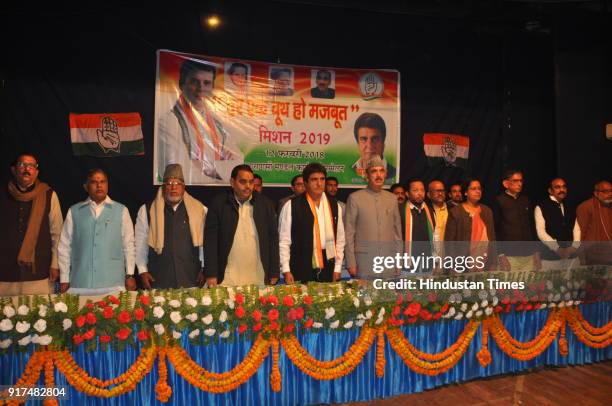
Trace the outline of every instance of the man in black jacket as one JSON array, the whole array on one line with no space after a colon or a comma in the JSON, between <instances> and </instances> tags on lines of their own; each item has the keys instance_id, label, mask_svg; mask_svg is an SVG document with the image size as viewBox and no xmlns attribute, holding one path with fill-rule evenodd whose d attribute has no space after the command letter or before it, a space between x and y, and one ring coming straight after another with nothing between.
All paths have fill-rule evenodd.
<instances>
[{"instance_id":1,"label":"man in black jacket","mask_svg":"<svg viewBox=\"0 0 612 406\"><path fill-rule=\"evenodd\" d=\"M227 286L275 284L279 276L279 244L276 213L272 202L263 195L253 192L254 173L249 165L238 165L232 170L230 182L233 191L216 196L209 207L205 227L205 239L204 269L208 287L220 284Z\"/></svg>"}]
</instances>

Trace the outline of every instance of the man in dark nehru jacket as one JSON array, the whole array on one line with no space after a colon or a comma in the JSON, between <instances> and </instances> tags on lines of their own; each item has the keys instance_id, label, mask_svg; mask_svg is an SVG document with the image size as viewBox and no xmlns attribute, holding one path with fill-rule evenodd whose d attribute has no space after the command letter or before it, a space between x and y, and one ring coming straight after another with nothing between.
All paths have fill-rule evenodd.
<instances>
[{"instance_id":1,"label":"man in dark nehru jacket","mask_svg":"<svg viewBox=\"0 0 612 406\"><path fill-rule=\"evenodd\" d=\"M182 168L180 164L171 164L165 168L163 184L158 190L156 198L149 204L142 205L138 213L136 228L136 261L143 286L147 289L153 288L160 289L198 286L204 283L202 267L204 233L204 225L207 209L204 205L186 192Z\"/></svg>"},{"instance_id":2,"label":"man in dark nehru jacket","mask_svg":"<svg viewBox=\"0 0 612 406\"><path fill-rule=\"evenodd\" d=\"M46 294L53 293L53 282L60 276L57 255L57 246L62 228L63 220L58 198L55 192L45 183L38 180L39 169L36 157L31 154L21 154L10 168L14 178L0 194L0 210L2 214L2 225L0 229L0 236L3 246L3 250L0 256L0 296L9 296L31 294Z\"/></svg>"}]
</instances>

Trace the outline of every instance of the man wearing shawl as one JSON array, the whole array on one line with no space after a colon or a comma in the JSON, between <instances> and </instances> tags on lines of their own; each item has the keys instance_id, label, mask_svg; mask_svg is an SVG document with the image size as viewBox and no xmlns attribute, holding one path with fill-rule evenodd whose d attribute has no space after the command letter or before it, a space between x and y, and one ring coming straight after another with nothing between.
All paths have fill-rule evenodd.
<instances>
[{"instance_id":1,"label":"man wearing shawl","mask_svg":"<svg viewBox=\"0 0 612 406\"><path fill-rule=\"evenodd\" d=\"M0 195L0 208L3 218L0 233L3 244L3 253L0 257L0 296L8 296L30 294L46 294L53 293L53 283L59 276L59 268L57 258L57 246L63 222L59 201L56 193L45 183L38 180L39 169L36 157L30 154L23 154L18 157L10 169L14 177Z\"/></svg>"},{"instance_id":2,"label":"man wearing shawl","mask_svg":"<svg viewBox=\"0 0 612 406\"><path fill-rule=\"evenodd\" d=\"M139 210L135 229L136 253L136 262L143 286L147 289L187 288L201 285L204 280L202 269L204 233L204 226L207 209L204 205L186 192L182 168L177 164L167 165L164 174L164 183L159 189L153 202L143 205Z\"/></svg>"},{"instance_id":3,"label":"man wearing shawl","mask_svg":"<svg viewBox=\"0 0 612 406\"><path fill-rule=\"evenodd\" d=\"M434 238L435 222L430 210L424 201L425 195L425 188L424 183L420 180L416 179L408 182L408 201L399 207L402 221L402 228L405 245L405 250L408 256L417 257L422 255L426 257L432 256ZM417 272L426 270L422 266Z\"/></svg>"}]
</instances>

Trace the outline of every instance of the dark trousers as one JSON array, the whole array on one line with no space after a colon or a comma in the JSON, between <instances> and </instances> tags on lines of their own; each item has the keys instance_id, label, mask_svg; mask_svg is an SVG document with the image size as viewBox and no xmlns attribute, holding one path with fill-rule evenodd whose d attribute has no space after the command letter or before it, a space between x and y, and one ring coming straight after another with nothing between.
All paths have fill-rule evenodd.
<instances>
[{"instance_id":1,"label":"dark trousers","mask_svg":"<svg viewBox=\"0 0 612 406\"><path fill-rule=\"evenodd\" d=\"M333 282L333 273L335 265L335 259L328 260L326 257L326 251L323 249L322 253L325 265L324 268L313 268L309 279L300 281L300 282L305 283L313 281L316 282Z\"/></svg>"}]
</instances>

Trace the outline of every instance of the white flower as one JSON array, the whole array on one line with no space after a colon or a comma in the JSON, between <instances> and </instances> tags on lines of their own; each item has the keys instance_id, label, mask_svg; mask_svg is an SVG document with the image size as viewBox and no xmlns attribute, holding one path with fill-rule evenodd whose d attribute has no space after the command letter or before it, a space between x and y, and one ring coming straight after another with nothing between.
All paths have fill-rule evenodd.
<instances>
[{"instance_id":1,"label":"white flower","mask_svg":"<svg viewBox=\"0 0 612 406\"><path fill-rule=\"evenodd\" d=\"M358 320L365 319L365 316L361 313L356 316L356 317Z\"/></svg>"},{"instance_id":2,"label":"white flower","mask_svg":"<svg viewBox=\"0 0 612 406\"><path fill-rule=\"evenodd\" d=\"M470 289L464 289L462 293L463 297L470 297L472 293Z\"/></svg>"},{"instance_id":3,"label":"white flower","mask_svg":"<svg viewBox=\"0 0 612 406\"><path fill-rule=\"evenodd\" d=\"M39 317L45 317L47 314L48 306L44 304L39 304L38 309L39 307L39 311L38 313Z\"/></svg>"},{"instance_id":4,"label":"white flower","mask_svg":"<svg viewBox=\"0 0 612 406\"><path fill-rule=\"evenodd\" d=\"M24 333L28 331L30 328L30 323L29 323L25 321L18 321L16 325L16 331L20 333Z\"/></svg>"},{"instance_id":5,"label":"white flower","mask_svg":"<svg viewBox=\"0 0 612 406\"><path fill-rule=\"evenodd\" d=\"M382 306L378 314L378 318L382 318L384 315L386 311L387 310L383 307Z\"/></svg>"},{"instance_id":6,"label":"white flower","mask_svg":"<svg viewBox=\"0 0 612 406\"><path fill-rule=\"evenodd\" d=\"M190 306L192 307L196 307L197 306L197 302L193 297L189 297L185 299L185 303Z\"/></svg>"},{"instance_id":7,"label":"white flower","mask_svg":"<svg viewBox=\"0 0 612 406\"><path fill-rule=\"evenodd\" d=\"M478 310L475 314L476 317L481 317L483 313L483 311L482 310Z\"/></svg>"},{"instance_id":8,"label":"white flower","mask_svg":"<svg viewBox=\"0 0 612 406\"><path fill-rule=\"evenodd\" d=\"M17 312L20 315L24 316L28 314L30 309L29 308L29 307L25 305L22 305L18 307Z\"/></svg>"},{"instance_id":9,"label":"white flower","mask_svg":"<svg viewBox=\"0 0 612 406\"><path fill-rule=\"evenodd\" d=\"M487 291L483 290L482 290L478 292L478 297L483 300L487 298L488 294Z\"/></svg>"},{"instance_id":10,"label":"white flower","mask_svg":"<svg viewBox=\"0 0 612 406\"><path fill-rule=\"evenodd\" d=\"M163 324L155 324L154 327L155 332L159 335L163 335L165 331Z\"/></svg>"},{"instance_id":11,"label":"white flower","mask_svg":"<svg viewBox=\"0 0 612 406\"><path fill-rule=\"evenodd\" d=\"M235 305L235 301L232 299L226 299L226 303L227 305L230 309L234 309Z\"/></svg>"},{"instance_id":12,"label":"white flower","mask_svg":"<svg viewBox=\"0 0 612 406\"><path fill-rule=\"evenodd\" d=\"M5 349L9 347L12 343L12 341L9 337L9 339L7 339L0 341L0 349Z\"/></svg>"},{"instance_id":13,"label":"white flower","mask_svg":"<svg viewBox=\"0 0 612 406\"><path fill-rule=\"evenodd\" d=\"M465 316L467 319L471 319L473 315L473 311L471 310L469 311L465 314Z\"/></svg>"},{"instance_id":14,"label":"white flower","mask_svg":"<svg viewBox=\"0 0 612 406\"><path fill-rule=\"evenodd\" d=\"M488 305L488 301L485 299L484 301L483 299L480 305L481 308L486 308Z\"/></svg>"},{"instance_id":15,"label":"white flower","mask_svg":"<svg viewBox=\"0 0 612 406\"><path fill-rule=\"evenodd\" d=\"M453 317L456 313L456 311L455 307L449 307L449 309L445 316L443 317L448 318L449 318Z\"/></svg>"},{"instance_id":16,"label":"white flower","mask_svg":"<svg viewBox=\"0 0 612 406\"><path fill-rule=\"evenodd\" d=\"M174 300L170 300L168 304L172 307L175 308L179 308L181 304L179 300L173 299Z\"/></svg>"},{"instance_id":17,"label":"white flower","mask_svg":"<svg viewBox=\"0 0 612 406\"><path fill-rule=\"evenodd\" d=\"M379 317L375 322L376 325L378 325L382 323L383 322L383 318L381 317Z\"/></svg>"},{"instance_id":18,"label":"white flower","mask_svg":"<svg viewBox=\"0 0 612 406\"><path fill-rule=\"evenodd\" d=\"M179 311L174 311L170 313L170 318L171 320L174 324L178 324L182 319L182 317Z\"/></svg>"},{"instance_id":19,"label":"white flower","mask_svg":"<svg viewBox=\"0 0 612 406\"><path fill-rule=\"evenodd\" d=\"M556 302L560 300L561 296L560 293L556 293L558 294L555 294L553 299L552 301Z\"/></svg>"},{"instance_id":20,"label":"white flower","mask_svg":"<svg viewBox=\"0 0 612 406\"><path fill-rule=\"evenodd\" d=\"M333 307L329 307L325 309L325 319L328 320L332 318L335 314L335 310Z\"/></svg>"},{"instance_id":21,"label":"white flower","mask_svg":"<svg viewBox=\"0 0 612 406\"><path fill-rule=\"evenodd\" d=\"M568 292L564 295L564 298L566 301L571 299L571 294L572 293Z\"/></svg>"},{"instance_id":22,"label":"white flower","mask_svg":"<svg viewBox=\"0 0 612 406\"><path fill-rule=\"evenodd\" d=\"M69 329L72 325L72 320L67 318L65 318L62 323L64 331Z\"/></svg>"},{"instance_id":23,"label":"white flower","mask_svg":"<svg viewBox=\"0 0 612 406\"><path fill-rule=\"evenodd\" d=\"M365 324L365 319L361 319L357 321L356 320L355 325L359 327L363 326L364 322Z\"/></svg>"},{"instance_id":24,"label":"white flower","mask_svg":"<svg viewBox=\"0 0 612 406\"><path fill-rule=\"evenodd\" d=\"M353 304L355 308L359 308L360 304L359 298L355 297L353 300Z\"/></svg>"},{"instance_id":25,"label":"white flower","mask_svg":"<svg viewBox=\"0 0 612 406\"><path fill-rule=\"evenodd\" d=\"M217 330L213 328L209 328L209 329L204 330L204 334L209 337L214 335L216 331Z\"/></svg>"},{"instance_id":26,"label":"white flower","mask_svg":"<svg viewBox=\"0 0 612 406\"><path fill-rule=\"evenodd\" d=\"M582 301L575 300L574 303L574 305L578 306L581 302Z\"/></svg>"},{"instance_id":27,"label":"white flower","mask_svg":"<svg viewBox=\"0 0 612 406\"><path fill-rule=\"evenodd\" d=\"M227 320L228 315L226 311L224 310L220 313L219 317L219 321L223 323L224 322Z\"/></svg>"},{"instance_id":28,"label":"white flower","mask_svg":"<svg viewBox=\"0 0 612 406\"><path fill-rule=\"evenodd\" d=\"M230 334L230 331L228 330L226 330L222 332L219 336L222 338L228 338Z\"/></svg>"},{"instance_id":29,"label":"white flower","mask_svg":"<svg viewBox=\"0 0 612 406\"><path fill-rule=\"evenodd\" d=\"M204 324L207 325L211 324L213 320L213 318L212 314L208 314L201 319Z\"/></svg>"},{"instance_id":30,"label":"white flower","mask_svg":"<svg viewBox=\"0 0 612 406\"><path fill-rule=\"evenodd\" d=\"M187 315L186 314L185 318L192 322L195 322L197 319L197 314L195 313L191 313Z\"/></svg>"},{"instance_id":31,"label":"white flower","mask_svg":"<svg viewBox=\"0 0 612 406\"><path fill-rule=\"evenodd\" d=\"M565 307L565 303L563 302L559 302L557 306L558 308L562 308Z\"/></svg>"},{"instance_id":32,"label":"white flower","mask_svg":"<svg viewBox=\"0 0 612 406\"><path fill-rule=\"evenodd\" d=\"M188 336L191 340L192 339L200 335L200 330L198 329L196 329L192 331L188 334Z\"/></svg>"},{"instance_id":33,"label":"white flower","mask_svg":"<svg viewBox=\"0 0 612 406\"><path fill-rule=\"evenodd\" d=\"M29 335L25 336L19 340L18 339L18 344L22 346L27 346L31 341L31 337L32 336Z\"/></svg>"},{"instance_id":34,"label":"white flower","mask_svg":"<svg viewBox=\"0 0 612 406\"><path fill-rule=\"evenodd\" d=\"M2 319L4 320L0 321L0 331L6 332L12 330L14 326L12 321L9 319Z\"/></svg>"},{"instance_id":35,"label":"white flower","mask_svg":"<svg viewBox=\"0 0 612 406\"><path fill-rule=\"evenodd\" d=\"M565 292L567 290L565 286L563 285L561 285L559 290L561 291L559 292Z\"/></svg>"},{"instance_id":36,"label":"white flower","mask_svg":"<svg viewBox=\"0 0 612 406\"><path fill-rule=\"evenodd\" d=\"M479 307L478 303L474 303L471 308L471 309L473 312L477 311Z\"/></svg>"},{"instance_id":37,"label":"white flower","mask_svg":"<svg viewBox=\"0 0 612 406\"><path fill-rule=\"evenodd\" d=\"M209 306L212 302L212 301L211 297L207 295L208 296L203 296L201 300L202 305L207 306Z\"/></svg>"},{"instance_id":38,"label":"white flower","mask_svg":"<svg viewBox=\"0 0 612 406\"><path fill-rule=\"evenodd\" d=\"M366 306L370 306L372 303L372 301L370 297L368 296L367 295L364 299L364 303Z\"/></svg>"},{"instance_id":39,"label":"white flower","mask_svg":"<svg viewBox=\"0 0 612 406\"><path fill-rule=\"evenodd\" d=\"M350 321L346 322L343 326L343 328L348 329L350 329L353 325L353 321Z\"/></svg>"},{"instance_id":40,"label":"white flower","mask_svg":"<svg viewBox=\"0 0 612 406\"><path fill-rule=\"evenodd\" d=\"M45 331L47 327L47 323L44 319L40 319L36 321L33 326L35 330L41 333Z\"/></svg>"},{"instance_id":41,"label":"white flower","mask_svg":"<svg viewBox=\"0 0 612 406\"><path fill-rule=\"evenodd\" d=\"M571 300L566 302L566 306L573 306L574 302Z\"/></svg>"},{"instance_id":42,"label":"white flower","mask_svg":"<svg viewBox=\"0 0 612 406\"><path fill-rule=\"evenodd\" d=\"M330 323L330 328L332 329L336 329L339 325L340 320L336 320Z\"/></svg>"},{"instance_id":43,"label":"white flower","mask_svg":"<svg viewBox=\"0 0 612 406\"><path fill-rule=\"evenodd\" d=\"M52 342L53 338L49 335L48 334L46 335L38 336L38 340L37 341L39 345L44 345L42 346L48 345Z\"/></svg>"},{"instance_id":44,"label":"white flower","mask_svg":"<svg viewBox=\"0 0 612 406\"><path fill-rule=\"evenodd\" d=\"M459 320L463 319L463 313L457 313L455 317L455 320Z\"/></svg>"},{"instance_id":45,"label":"white flower","mask_svg":"<svg viewBox=\"0 0 612 406\"><path fill-rule=\"evenodd\" d=\"M365 314L366 319L368 319L368 320L372 318L373 315L371 310L367 310Z\"/></svg>"},{"instance_id":46,"label":"white flower","mask_svg":"<svg viewBox=\"0 0 612 406\"><path fill-rule=\"evenodd\" d=\"M172 334L173 338L176 339L180 339L182 335L182 333L178 331L173 331Z\"/></svg>"},{"instance_id":47,"label":"white flower","mask_svg":"<svg viewBox=\"0 0 612 406\"><path fill-rule=\"evenodd\" d=\"M490 316L493 312L493 308L491 307L487 307L484 312L486 314L484 315Z\"/></svg>"},{"instance_id":48,"label":"white flower","mask_svg":"<svg viewBox=\"0 0 612 406\"><path fill-rule=\"evenodd\" d=\"M318 322L314 322L312 326L313 328L317 329L322 327L323 325L322 323Z\"/></svg>"},{"instance_id":49,"label":"white flower","mask_svg":"<svg viewBox=\"0 0 612 406\"><path fill-rule=\"evenodd\" d=\"M58 302L54 304L54 311L60 313L66 313L68 309L66 304L63 302Z\"/></svg>"},{"instance_id":50,"label":"white flower","mask_svg":"<svg viewBox=\"0 0 612 406\"><path fill-rule=\"evenodd\" d=\"M154 296L153 298L153 302L156 303L165 303L166 299L162 296Z\"/></svg>"},{"instance_id":51,"label":"white flower","mask_svg":"<svg viewBox=\"0 0 612 406\"><path fill-rule=\"evenodd\" d=\"M5 305L3 309L3 314L7 317L9 318L14 316L16 312L13 306L9 305Z\"/></svg>"},{"instance_id":52,"label":"white flower","mask_svg":"<svg viewBox=\"0 0 612 406\"><path fill-rule=\"evenodd\" d=\"M156 318L161 318L163 317L165 313L162 307L158 306L155 306L153 309L153 316Z\"/></svg>"},{"instance_id":53,"label":"white flower","mask_svg":"<svg viewBox=\"0 0 612 406\"><path fill-rule=\"evenodd\" d=\"M499 298L496 296L495 296L492 301L492 303L491 303L493 307L497 306L497 305L499 302Z\"/></svg>"},{"instance_id":54,"label":"white flower","mask_svg":"<svg viewBox=\"0 0 612 406\"><path fill-rule=\"evenodd\" d=\"M464 303L461 304L460 310L461 312L465 312L467 310L468 306L468 304L464 302Z\"/></svg>"},{"instance_id":55,"label":"white flower","mask_svg":"<svg viewBox=\"0 0 612 406\"><path fill-rule=\"evenodd\" d=\"M549 303L548 306L549 308L553 308L556 307L556 303Z\"/></svg>"}]
</instances>

